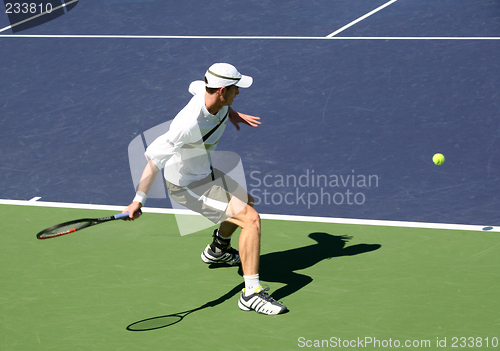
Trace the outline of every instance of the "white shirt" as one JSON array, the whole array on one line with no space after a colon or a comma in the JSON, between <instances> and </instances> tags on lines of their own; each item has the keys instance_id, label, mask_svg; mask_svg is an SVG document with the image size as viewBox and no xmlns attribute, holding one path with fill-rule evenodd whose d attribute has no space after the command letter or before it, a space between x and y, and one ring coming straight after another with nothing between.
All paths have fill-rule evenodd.
<instances>
[{"instance_id":1,"label":"white shirt","mask_svg":"<svg viewBox=\"0 0 500 351\"><path fill-rule=\"evenodd\" d=\"M168 131L150 144L146 150L145 155L151 159L159 169L164 169L164 176L167 181L179 186L185 186L194 181L207 177L211 172L211 165L210 154L214 152L217 144L225 129L229 116L224 121L206 141L202 141L203 137L222 121L228 112L228 106L224 106L216 115L210 114L205 105L205 84L202 80L190 83L189 92L194 95L189 102L176 116L172 122Z\"/></svg>"}]
</instances>

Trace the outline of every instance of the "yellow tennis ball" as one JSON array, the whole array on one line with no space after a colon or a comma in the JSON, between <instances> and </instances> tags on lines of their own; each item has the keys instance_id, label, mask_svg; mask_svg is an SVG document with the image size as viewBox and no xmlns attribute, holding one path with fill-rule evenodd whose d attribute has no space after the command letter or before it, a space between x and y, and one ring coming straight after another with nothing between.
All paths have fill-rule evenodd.
<instances>
[{"instance_id":1,"label":"yellow tennis ball","mask_svg":"<svg viewBox=\"0 0 500 351\"><path fill-rule=\"evenodd\" d=\"M433 161L436 165L440 165L444 163L445 162L445 158L443 154L439 153L436 153L433 157L432 159Z\"/></svg>"}]
</instances>

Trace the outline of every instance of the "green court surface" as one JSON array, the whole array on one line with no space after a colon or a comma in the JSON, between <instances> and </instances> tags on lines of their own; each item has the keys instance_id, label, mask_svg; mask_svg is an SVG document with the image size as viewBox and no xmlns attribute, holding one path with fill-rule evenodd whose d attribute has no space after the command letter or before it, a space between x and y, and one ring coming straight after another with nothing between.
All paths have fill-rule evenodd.
<instances>
[{"instance_id":1,"label":"green court surface","mask_svg":"<svg viewBox=\"0 0 500 351\"><path fill-rule=\"evenodd\" d=\"M107 211L0 205L1 230L0 239L0 350L199 350L218 349L241 350L356 349L392 349L396 348L433 349L499 349L500 323L498 233L268 220L262 222L261 280L270 286L272 293L289 308L290 312L280 316L266 316L238 310L237 301L242 281L236 267L211 268L200 260L200 253L211 240L211 229L185 236L179 235L173 215L146 213L136 222L116 221L89 228L73 234L46 240L36 240L36 233L48 226L74 219L110 215ZM193 310L178 323L165 327L169 319L163 316Z\"/></svg>"}]
</instances>

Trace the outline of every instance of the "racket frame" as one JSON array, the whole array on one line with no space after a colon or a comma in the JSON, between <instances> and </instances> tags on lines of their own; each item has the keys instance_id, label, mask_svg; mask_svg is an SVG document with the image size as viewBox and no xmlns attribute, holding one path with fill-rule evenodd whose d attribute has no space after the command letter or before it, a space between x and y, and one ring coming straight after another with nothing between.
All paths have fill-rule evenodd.
<instances>
[{"instance_id":1,"label":"racket frame","mask_svg":"<svg viewBox=\"0 0 500 351\"><path fill-rule=\"evenodd\" d=\"M122 219L129 216L129 212L124 212L126 213L121 213L111 216L104 217L100 218L93 218L95 219L88 218L80 219L66 222L47 228L40 232L36 235L37 239L42 240L56 237L72 233L85 228L102 223L118 219ZM86 223L87 225L82 226L78 228L74 227L60 233L47 234L59 228L78 224L79 223ZM143 212L139 210L140 214Z\"/></svg>"}]
</instances>

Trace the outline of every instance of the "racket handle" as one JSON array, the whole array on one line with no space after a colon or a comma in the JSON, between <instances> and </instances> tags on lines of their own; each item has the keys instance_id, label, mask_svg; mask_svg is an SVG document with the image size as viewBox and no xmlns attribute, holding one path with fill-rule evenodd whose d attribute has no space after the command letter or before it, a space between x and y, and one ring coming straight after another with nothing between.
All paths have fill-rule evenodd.
<instances>
[{"instance_id":1,"label":"racket handle","mask_svg":"<svg viewBox=\"0 0 500 351\"><path fill-rule=\"evenodd\" d=\"M122 219L128 217L129 217L130 212L129 214L129 212L124 212L126 213L121 213L114 215L114 218L117 219ZM136 212L140 212L138 213L142 214L142 211L140 209Z\"/></svg>"}]
</instances>

